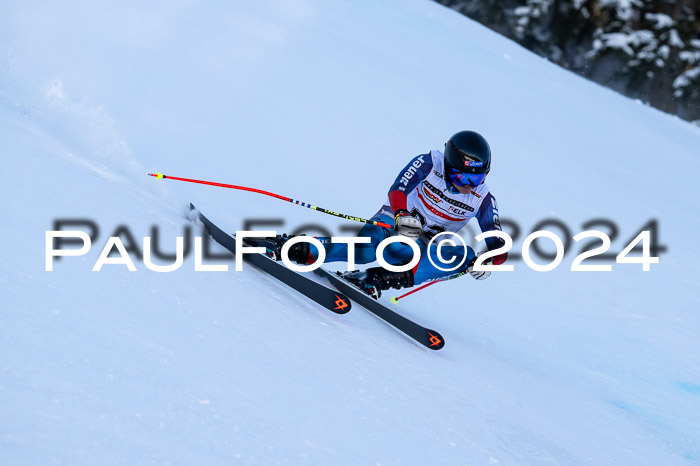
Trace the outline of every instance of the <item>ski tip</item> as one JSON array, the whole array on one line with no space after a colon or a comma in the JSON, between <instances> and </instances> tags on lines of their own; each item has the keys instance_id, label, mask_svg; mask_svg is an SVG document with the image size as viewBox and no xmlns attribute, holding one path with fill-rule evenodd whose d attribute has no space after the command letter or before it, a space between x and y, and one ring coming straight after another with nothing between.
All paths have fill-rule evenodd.
<instances>
[{"instance_id":1,"label":"ski tip","mask_svg":"<svg viewBox=\"0 0 700 466\"><path fill-rule=\"evenodd\" d=\"M445 344L444 338L437 332L433 330L427 330L428 338L428 344L425 345L430 349L435 350L439 350L443 348Z\"/></svg>"},{"instance_id":2,"label":"ski tip","mask_svg":"<svg viewBox=\"0 0 700 466\"><path fill-rule=\"evenodd\" d=\"M339 293L334 296L338 299L333 303L337 306L332 310L339 314L344 314L350 311L352 304L350 300L346 296Z\"/></svg>"}]
</instances>

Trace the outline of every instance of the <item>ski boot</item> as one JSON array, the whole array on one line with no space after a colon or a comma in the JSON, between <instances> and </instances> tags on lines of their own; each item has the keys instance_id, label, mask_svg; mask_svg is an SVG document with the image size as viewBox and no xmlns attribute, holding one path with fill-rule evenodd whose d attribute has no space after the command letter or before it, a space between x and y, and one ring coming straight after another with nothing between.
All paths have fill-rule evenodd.
<instances>
[{"instance_id":1,"label":"ski boot","mask_svg":"<svg viewBox=\"0 0 700 466\"><path fill-rule=\"evenodd\" d=\"M252 246L266 247L266 255L272 259L277 261L281 261L281 252L282 248L287 241L295 236L284 234L268 238L249 238L245 241ZM313 258L310 253L309 242L301 242L294 245L289 249L288 254L289 260L300 265L305 265L313 262Z\"/></svg>"},{"instance_id":2,"label":"ski boot","mask_svg":"<svg viewBox=\"0 0 700 466\"><path fill-rule=\"evenodd\" d=\"M386 270L381 267L374 267L361 271L353 271L342 274L342 277L355 285L367 294L377 300L381 295L381 291L392 288L397 289L412 287L414 283L413 271L409 270L404 272L393 272Z\"/></svg>"}]
</instances>

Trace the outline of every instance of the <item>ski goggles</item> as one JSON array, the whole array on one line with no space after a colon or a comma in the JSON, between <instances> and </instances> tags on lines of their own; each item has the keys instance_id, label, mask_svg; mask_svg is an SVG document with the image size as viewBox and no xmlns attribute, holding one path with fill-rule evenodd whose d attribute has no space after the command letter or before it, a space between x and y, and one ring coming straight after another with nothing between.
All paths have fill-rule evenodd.
<instances>
[{"instance_id":1,"label":"ski goggles","mask_svg":"<svg viewBox=\"0 0 700 466\"><path fill-rule=\"evenodd\" d=\"M475 187L481 184L484 180L486 176L486 173L475 174L473 173L466 173L458 170L454 168L450 168L448 173L450 181L456 186L463 187L468 186Z\"/></svg>"}]
</instances>

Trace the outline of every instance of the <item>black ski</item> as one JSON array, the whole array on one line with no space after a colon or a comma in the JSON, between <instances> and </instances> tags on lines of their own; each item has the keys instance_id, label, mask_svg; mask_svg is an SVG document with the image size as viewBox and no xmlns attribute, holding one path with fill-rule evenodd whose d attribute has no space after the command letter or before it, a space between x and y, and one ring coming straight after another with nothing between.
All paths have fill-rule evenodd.
<instances>
[{"instance_id":1,"label":"black ski","mask_svg":"<svg viewBox=\"0 0 700 466\"><path fill-rule=\"evenodd\" d=\"M438 350L444 347L445 343L444 339L437 331L423 327L411 320L406 318L386 307L351 283L347 281L335 273L320 268L313 271L319 275L328 278L333 286L357 303L364 307L375 315L413 339L428 348L434 350Z\"/></svg>"},{"instance_id":2,"label":"black ski","mask_svg":"<svg viewBox=\"0 0 700 466\"><path fill-rule=\"evenodd\" d=\"M351 301L341 292L332 289L314 281L288 268L263 254L244 254L243 257L246 262L250 263L331 311L340 314L348 313L351 308ZM199 211L199 218L215 241L230 251L235 254L235 238L222 230L215 225ZM191 202L190 209L195 211L195 207Z\"/></svg>"}]
</instances>

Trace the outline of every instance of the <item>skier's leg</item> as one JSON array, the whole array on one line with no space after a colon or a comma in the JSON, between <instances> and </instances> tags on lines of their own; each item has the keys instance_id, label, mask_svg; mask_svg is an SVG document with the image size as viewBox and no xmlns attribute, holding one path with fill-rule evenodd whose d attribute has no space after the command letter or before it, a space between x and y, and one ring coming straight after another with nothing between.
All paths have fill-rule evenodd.
<instances>
[{"instance_id":1,"label":"skier's leg","mask_svg":"<svg viewBox=\"0 0 700 466\"><path fill-rule=\"evenodd\" d=\"M365 224L362 229L358 232L358 237L366 237L370 239L370 243L363 243L354 245L355 251L355 263L362 264L372 262L376 260L376 249L380 242L386 238L395 234L393 230L369 224ZM332 243L331 238L325 237L317 237L323 243L326 253L326 257L325 262L347 261L348 253L348 245L344 243ZM393 225L394 221L389 212L382 209L373 216L371 220L385 223ZM385 253L385 257L388 262L392 262L393 257L403 245L395 244L387 248ZM314 245L310 245L310 250L314 260L318 259L318 250ZM400 246L396 249L392 246Z\"/></svg>"},{"instance_id":2,"label":"skier's leg","mask_svg":"<svg viewBox=\"0 0 700 466\"><path fill-rule=\"evenodd\" d=\"M366 223L356 236L369 238L369 243L354 244L356 264L366 264L376 260L376 250L378 246L384 239L397 234L393 229L378 226ZM288 253L290 260L299 264L311 264L318 260L319 254L318 248L312 243L302 241L292 246ZM326 254L324 262L348 262L348 243L333 243L330 237L314 237L323 244ZM400 243L391 243L384 251L384 259L390 264L400 264L408 262L412 257L412 251L410 246ZM389 206L384 206L370 219L379 222L394 226L394 219ZM277 250L276 258L280 256L279 252L285 243L290 237L286 235L279 235L275 238L266 239L266 244Z\"/></svg>"}]
</instances>

